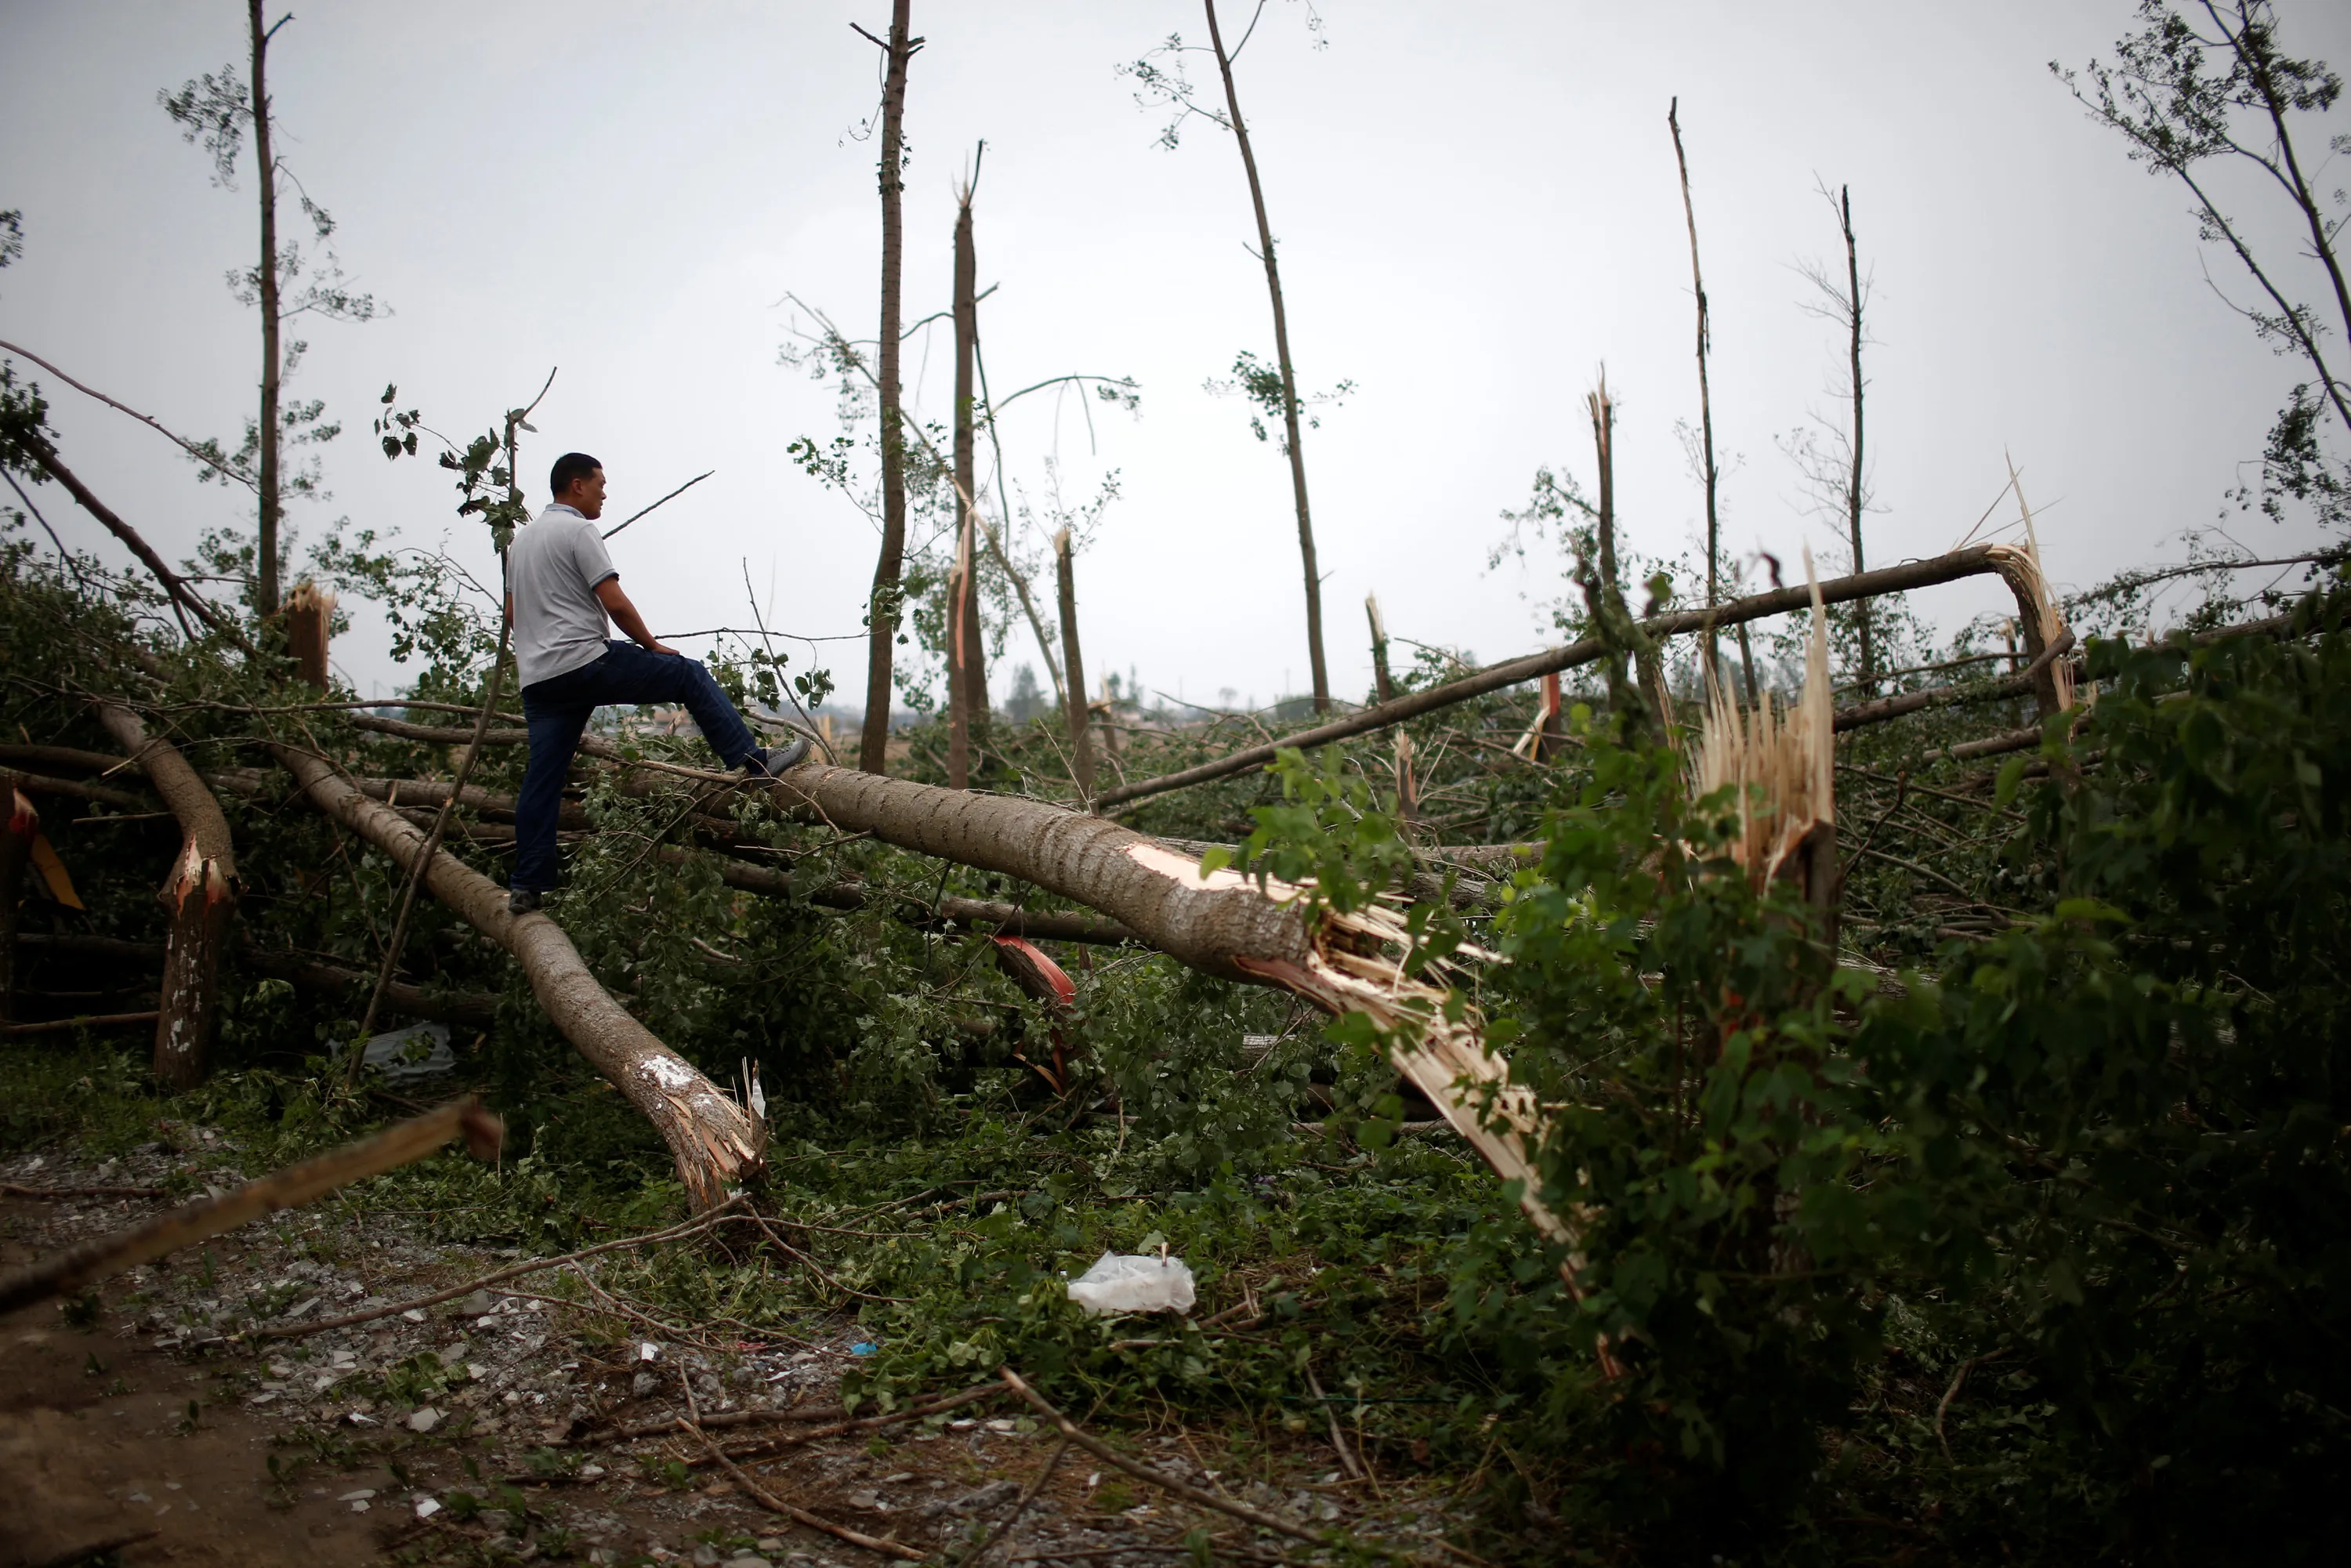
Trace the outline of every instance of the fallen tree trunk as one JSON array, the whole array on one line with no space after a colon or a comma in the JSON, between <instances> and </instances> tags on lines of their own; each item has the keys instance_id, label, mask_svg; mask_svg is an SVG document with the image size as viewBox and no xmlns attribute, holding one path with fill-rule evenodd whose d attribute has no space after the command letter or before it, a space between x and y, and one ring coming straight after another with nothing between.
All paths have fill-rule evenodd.
<instances>
[{"instance_id":1,"label":"fallen tree trunk","mask_svg":"<svg viewBox=\"0 0 2351 1568\"><path fill-rule=\"evenodd\" d=\"M236 873L230 831L219 804L193 767L167 741L148 735L137 714L117 703L103 703L98 711L100 723L146 774L183 830L183 847L161 896L170 918L152 1066L158 1082L172 1089L189 1089L204 1081L217 1019L219 962L235 907Z\"/></svg>"},{"instance_id":2,"label":"fallen tree trunk","mask_svg":"<svg viewBox=\"0 0 2351 1568\"><path fill-rule=\"evenodd\" d=\"M236 962L243 967L264 977L286 980L299 989L344 994L364 993L372 983L372 976L293 953L269 951L245 942L235 949ZM387 990L386 1000L392 1009L407 1016L475 1028L490 1028L495 1022L499 998L495 993L435 989L396 981ZM121 964L152 965L163 960L165 946L104 936L26 933L16 936L16 946L31 951L96 957Z\"/></svg>"},{"instance_id":3,"label":"fallen tree trunk","mask_svg":"<svg viewBox=\"0 0 2351 1568\"><path fill-rule=\"evenodd\" d=\"M147 811L154 803L124 790L78 780L63 779L37 774L19 772L14 775L16 787L29 794L51 794L87 800L99 804L110 804L131 811Z\"/></svg>"},{"instance_id":4,"label":"fallen tree trunk","mask_svg":"<svg viewBox=\"0 0 2351 1568\"><path fill-rule=\"evenodd\" d=\"M121 757L71 747L43 745L0 743L0 762L104 773L113 772L125 765Z\"/></svg>"},{"instance_id":5,"label":"fallen tree trunk","mask_svg":"<svg viewBox=\"0 0 2351 1568\"><path fill-rule=\"evenodd\" d=\"M445 852L435 852L424 874L423 887L473 925L507 949L522 964L539 1004L569 1040L650 1120L673 1152L682 1182L695 1207L707 1208L725 1199L727 1187L758 1169L763 1158L764 1131L754 1117L625 1011L593 977L563 931L543 914L510 915L503 889ZM421 855L426 836L390 807L368 799L322 759L290 747L273 743L271 750L299 783L304 799L321 813L354 831L406 869Z\"/></svg>"},{"instance_id":6,"label":"fallen tree trunk","mask_svg":"<svg viewBox=\"0 0 2351 1568\"><path fill-rule=\"evenodd\" d=\"M1137 780L1104 790L1096 798L1099 810L1265 767L1284 748L1309 749L1392 726L1536 678L1597 662L1607 651L1600 638L1591 638L1489 667L1455 681L1368 707L1343 718L1158 778ZM1828 605L1867 599L1986 574L2000 574L2018 597L2029 652L2037 656L2047 644L2042 631L2049 612L2045 596L2032 591L2039 578L2022 550L1996 544L1972 547L1930 559L1844 577L1819 585L1820 598ZM1811 588L1800 585L1750 596L1711 609L1682 611L1651 617L1638 624L1643 636L1650 640L1751 622L1804 608L1811 602Z\"/></svg>"},{"instance_id":7,"label":"fallen tree trunk","mask_svg":"<svg viewBox=\"0 0 2351 1568\"><path fill-rule=\"evenodd\" d=\"M1030 800L956 791L844 768L803 763L768 787L779 799L846 831L865 832L897 846L1020 878L1112 916L1155 946L1202 973L1290 991L1334 1014L1361 1011L1380 1026L1395 1066L1505 1180L1519 1182L1521 1206L1546 1238L1573 1248L1576 1237L1569 1223L1541 1202L1541 1180L1531 1159L1537 1110L1527 1090L1510 1083L1505 1064L1487 1051L1474 1010L1448 1020L1446 990L1406 976L1395 958L1364 955L1409 946L1403 920L1384 909L1305 915L1301 889L1252 880L1228 868L1203 875L1199 862L1110 821ZM1573 1256L1562 1270L1575 1291Z\"/></svg>"},{"instance_id":8,"label":"fallen tree trunk","mask_svg":"<svg viewBox=\"0 0 2351 1568\"><path fill-rule=\"evenodd\" d=\"M945 929L984 925L1015 936L1119 946L1142 940L1133 929L1085 915L1063 912L1030 912L1015 904L950 896L905 903L899 912L902 920ZM749 864L723 855L715 861L725 885L771 897L802 896L819 907L848 912L863 909L884 894L864 883L849 880L796 891L790 873L769 866ZM371 799L414 799L421 803L444 797L449 785L392 779L357 779L354 785ZM511 844L515 830L506 826L460 823L452 830L471 843ZM689 864L694 857L685 848L665 844L653 847L653 858L668 864ZM468 789L466 795L486 797L485 810L496 811L513 799ZM413 825L423 826L417 807L396 807Z\"/></svg>"}]
</instances>

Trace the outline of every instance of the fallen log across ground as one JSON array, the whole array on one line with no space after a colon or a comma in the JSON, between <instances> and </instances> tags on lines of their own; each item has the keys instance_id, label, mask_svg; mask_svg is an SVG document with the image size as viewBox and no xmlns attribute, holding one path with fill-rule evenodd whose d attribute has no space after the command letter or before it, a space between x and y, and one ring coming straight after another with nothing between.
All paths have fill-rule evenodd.
<instances>
[{"instance_id":1,"label":"fallen log across ground","mask_svg":"<svg viewBox=\"0 0 2351 1568\"><path fill-rule=\"evenodd\" d=\"M300 989L364 996L372 976L296 953L269 951L247 942L232 948L238 965L266 977L284 979ZM499 998L495 993L440 989L395 981L386 993L389 1006L407 1016L477 1028L494 1025ZM95 936L26 933L15 938L19 949L104 958L117 963L150 965L162 961L164 945Z\"/></svg>"},{"instance_id":2,"label":"fallen log across ground","mask_svg":"<svg viewBox=\"0 0 2351 1568\"><path fill-rule=\"evenodd\" d=\"M152 1068L157 1082L172 1090L190 1089L204 1081L218 1018L218 970L236 903L236 873L231 832L217 800L193 767L165 739L149 735L138 715L116 702L99 704L99 721L147 777L182 827L184 842L162 896L170 918L158 1003Z\"/></svg>"},{"instance_id":3,"label":"fallen log across ground","mask_svg":"<svg viewBox=\"0 0 2351 1568\"><path fill-rule=\"evenodd\" d=\"M690 1200L700 1209L723 1202L730 1186L758 1168L764 1157L765 1131L757 1120L621 1007L594 977L560 926L544 914L511 915L505 890L444 851L434 853L425 873L423 888L520 961L541 1008L580 1053L651 1121L672 1152ZM406 870L421 854L426 835L390 807L368 799L321 758L292 747L274 743L269 748L301 785L301 795L314 809L358 833Z\"/></svg>"},{"instance_id":4,"label":"fallen log across ground","mask_svg":"<svg viewBox=\"0 0 2351 1568\"><path fill-rule=\"evenodd\" d=\"M469 1099L394 1125L367 1139L266 1176L224 1196L195 1200L127 1230L89 1239L0 1277L0 1313L57 1295L73 1293L131 1268L280 1210L303 1205L351 1182L415 1162L462 1134L477 1158L495 1159L504 1134L498 1119Z\"/></svg>"},{"instance_id":5,"label":"fallen log across ground","mask_svg":"<svg viewBox=\"0 0 2351 1568\"><path fill-rule=\"evenodd\" d=\"M1600 638L1587 639L1488 667L1455 681L1366 707L1342 718L1157 778L1133 781L1100 792L1097 810L1267 766L1284 749L1310 749L1392 726L1536 678L1597 662L1606 651ZM1819 585L1820 597L1826 605L1863 600L1987 574L2000 575L2016 595L2027 655L2037 661L2053 635L2043 632L2051 612L2036 567L2026 551L2004 544L1973 546L1938 558L1840 578ZM1810 603L1810 588L1797 585L1744 598L1708 610L1687 610L1650 617L1638 624L1649 640L1742 623L1799 610ZM2056 709L2050 664L2041 664L2035 689L2047 712Z\"/></svg>"},{"instance_id":6,"label":"fallen log across ground","mask_svg":"<svg viewBox=\"0 0 2351 1568\"><path fill-rule=\"evenodd\" d=\"M1545 1238L1573 1249L1576 1235L1565 1219L1543 1204L1530 1146L1539 1121L1530 1092L1510 1083L1506 1065L1486 1049L1478 1016L1468 1009L1448 1019L1445 988L1405 975L1398 959L1364 955L1409 946L1403 918L1383 908L1305 915L1303 890L1270 881L1262 884L1228 868L1203 874L1199 861L1108 820L1031 800L951 789L805 762L765 788L791 809L810 810L841 831L864 832L896 846L1022 879L1111 916L1158 948L1205 974L1289 991L1334 1015L1361 1011L1381 1028L1394 1064L1506 1181L1519 1182L1521 1206ZM1562 1266L1571 1293L1578 1290L1572 1268Z\"/></svg>"}]
</instances>

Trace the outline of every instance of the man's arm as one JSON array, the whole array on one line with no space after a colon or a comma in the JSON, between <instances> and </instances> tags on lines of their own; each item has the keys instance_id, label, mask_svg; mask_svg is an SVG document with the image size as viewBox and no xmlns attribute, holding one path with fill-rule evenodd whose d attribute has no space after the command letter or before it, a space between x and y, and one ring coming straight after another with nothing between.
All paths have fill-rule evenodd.
<instances>
[{"instance_id":1,"label":"man's arm","mask_svg":"<svg viewBox=\"0 0 2351 1568\"><path fill-rule=\"evenodd\" d=\"M676 653L675 650L658 642L621 585L618 575L606 578L596 585L594 591L613 621L627 636L649 651L660 653Z\"/></svg>"}]
</instances>

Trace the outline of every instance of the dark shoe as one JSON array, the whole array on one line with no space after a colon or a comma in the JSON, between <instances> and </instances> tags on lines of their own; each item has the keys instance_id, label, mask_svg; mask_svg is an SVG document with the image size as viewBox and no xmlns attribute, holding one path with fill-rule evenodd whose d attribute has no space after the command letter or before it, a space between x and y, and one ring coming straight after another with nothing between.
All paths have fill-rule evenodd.
<instances>
[{"instance_id":1,"label":"dark shoe","mask_svg":"<svg viewBox=\"0 0 2351 1568\"><path fill-rule=\"evenodd\" d=\"M810 754L810 743L806 737L799 737L782 747L755 750L744 761L741 768L751 776L774 778L804 761Z\"/></svg>"},{"instance_id":2,"label":"dark shoe","mask_svg":"<svg viewBox=\"0 0 2351 1568\"><path fill-rule=\"evenodd\" d=\"M510 915L518 915L538 912L541 909L544 895L541 892L534 890L516 889L510 892L507 906Z\"/></svg>"}]
</instances>

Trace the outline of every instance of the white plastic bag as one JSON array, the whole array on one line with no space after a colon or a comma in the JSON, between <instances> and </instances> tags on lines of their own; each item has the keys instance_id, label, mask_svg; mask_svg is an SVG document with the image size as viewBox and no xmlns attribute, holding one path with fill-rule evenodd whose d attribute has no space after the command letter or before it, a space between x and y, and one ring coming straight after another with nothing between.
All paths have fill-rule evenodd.
<instances>
[{"instance_id":1,"label":"white plastic bag","mask_svg":"<svg viewBox=\"0 0 2351 1568\"><path fill-rule=\"evenodd\" d=\"M1170 1311L1188 1313L1196 1299L1195 1280L1189 1267L1179 1259L1143 1255L1118 1255L1106 1250L1082 1276L1068 1284L1068 1295L1092 1315Z\"/></svg>"}]
</instances>

